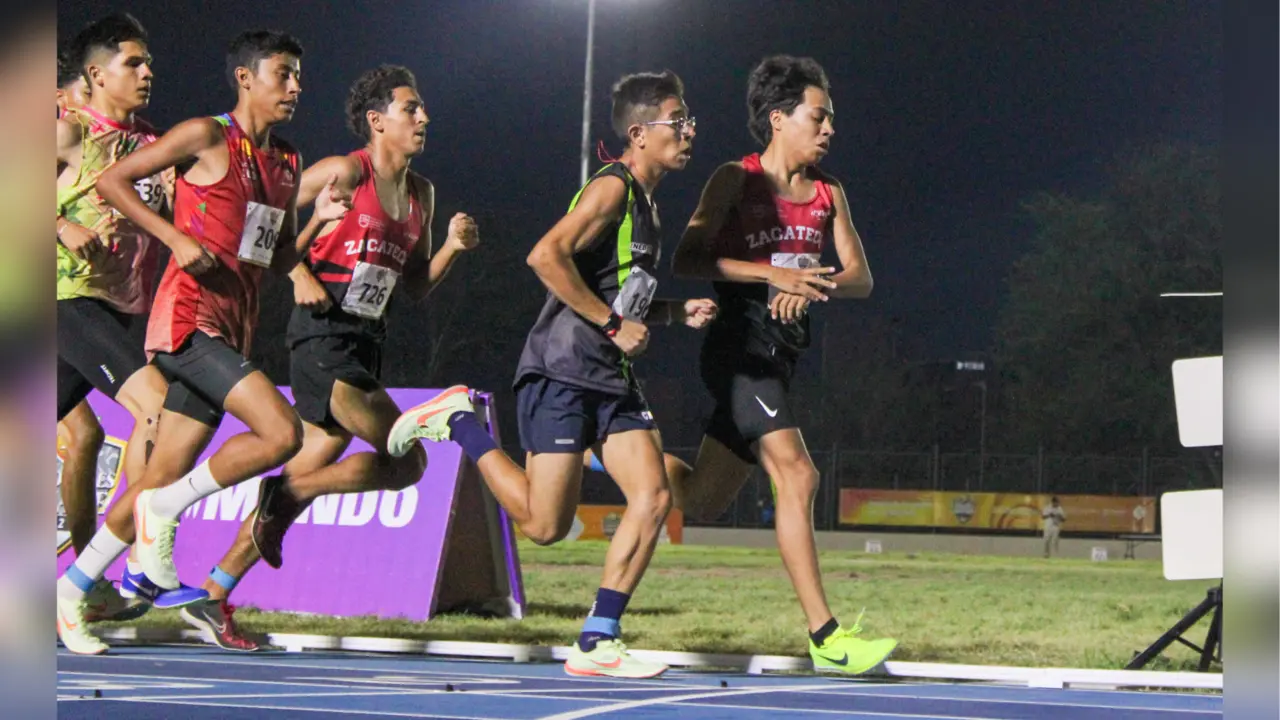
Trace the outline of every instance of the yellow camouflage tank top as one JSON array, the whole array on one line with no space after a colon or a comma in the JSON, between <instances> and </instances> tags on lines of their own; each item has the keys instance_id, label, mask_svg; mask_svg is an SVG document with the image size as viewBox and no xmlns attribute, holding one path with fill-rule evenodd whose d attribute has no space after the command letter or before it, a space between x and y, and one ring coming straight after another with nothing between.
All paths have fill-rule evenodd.
<instances>
[{"instance_id":1,"label":"yellow camouflage tank top","mask_svg":"<svg viewBox=\"0 0 1280 720\"><path fill-rule=\"evenodd\" d=\"M95 267L57 243L57 300L81 297L99 298L125 314L142 314L148 310L154 288L158 242L109 206L96 192L96 182L99 176L116 161L157 138L155 130L142 120L136 118L132 125L122 125L86 107L67 112L64 119L81 124L82 135L80 166L75 179L57 189L57 212L69 221L94 231L111 246L111 260L102 267ZM163 206L175 172L171 169L156 176L137 181L134 188L148 205L157 212Z\"/></svg>"}]
</instances>

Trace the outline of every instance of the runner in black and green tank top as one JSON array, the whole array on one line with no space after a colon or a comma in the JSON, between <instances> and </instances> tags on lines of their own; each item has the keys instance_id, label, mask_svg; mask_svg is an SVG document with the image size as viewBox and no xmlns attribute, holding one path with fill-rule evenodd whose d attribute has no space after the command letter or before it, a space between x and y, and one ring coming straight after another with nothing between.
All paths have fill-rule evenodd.
<instances>
[{"instance_id":1,"label":"runner in black and green tank top","mask_svg":"<svg viewBox=\"0 0 1280 720\"><path fill-rule=\"evenodd\" d=\"M613 88L613 128L628 145L621 158L598 172L575 197L567 214L536 245L527 260L550 292L525 345L516 378L519 432L528 456L527 471L518 467L479 425L465 387L457 386L402 416L391 434L390 453L406 453L418 437L457 442L478 467L495 496L527 536L542 545L559 541L569 532L577 507L585 453L590 447L602 451L604 463L626 497L628 506L613 538L601 586L581 634L564 667L569 674L646 678L665 672L666 666L632 657L620 641L619 618L652 555L671 503L659 438L630 363L648 346L648 325L678 322L701 329L716 315L712 300L656 300L655 266L661 253L660 226L651 195L665 173L683 169L691 154L694 124L682 99L682 83L670 72L627 76Z\"/></svg>"},{"instance_id":2,"label":"runner in black and green tank top","mask_svg":"<svg viewBox=\"0 0 1280 720\"><path fill-rule=\"evenodd\" d=\"M656 208L625 164L615 161L597 172L588 185L605 177L616 177L625 184L625 208L618 219L611 222L571 258L574 268L592 293L615 313L626 319L642 323L647 316L656 286L656 266L661 255L660 225ZM517 390L528 378L543 377L612 395L625 395L631 392L630 361L619 345L596 324L576 312L550 290L538 318L529 334L517 369L515 384ZM574 198L569 210L574 210L585 191L585 186Z\"/></svg>"}]
</instances>

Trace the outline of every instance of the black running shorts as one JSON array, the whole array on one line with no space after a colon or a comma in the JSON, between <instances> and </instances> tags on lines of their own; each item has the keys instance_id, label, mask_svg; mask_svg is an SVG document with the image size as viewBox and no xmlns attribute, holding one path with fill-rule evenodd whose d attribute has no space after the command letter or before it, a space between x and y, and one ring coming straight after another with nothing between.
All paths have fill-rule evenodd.
<instances>
[{"instance_id":1,"label":"black running shorts","mask_svg":"<svg viewBox=\"0 0 1280 720\"><path fill-rule=\"evenodd\" d=\"M700 360L702 381L715 401L715 407L705 431L706 435L723 444L745 462L755 464L759 461L751 446L760 438L772 432L798 426L788 401L789 384L794 367L794 358L765 354L769 349L742 342L723 343L709 337L703 347Z\"/></svg>"},{"instance_id":2,"label":"black running shorts","mask_svg":"<svg viewBox=\"0 0 1280 720\"><path fill-rule=\"evenodd\" d=\"M226 397L239 382L256 370L251 362L223 341L196 330L174 353L156 353L154 361L170 384L164 407L168 410L193 418L211 427L217 427L223 417Z\"/></svg>"},{"instance_id":3,"label":"black running shorts","mask_svg":"<svg viewBox=\"0 0 1280 720\"><path fill-rule=\"evenodd\" d=\"M324 428L338 427L338 423L331 413L330 401L335 381L339 380L365 392L371 392L381 388L381 343L371 338L355 335L312 336L296 343L290 351L290 377L296 411L305 422Z\"/></svg>"},{"instance_id":4,"label":"black running shorts","mask_svg":"<svg viewBox=\"0 0 1280 720\"><path fill-rule=\"evenodd\" d=\"M120 312L101 300L90 298L72 298L56 301L58 354L57 367L58 417L60 421L95 389L114 399L122 386L132 375L148 363L142 344L131 339L130 328L135 316Z\"/></svg>"}]
</instances>

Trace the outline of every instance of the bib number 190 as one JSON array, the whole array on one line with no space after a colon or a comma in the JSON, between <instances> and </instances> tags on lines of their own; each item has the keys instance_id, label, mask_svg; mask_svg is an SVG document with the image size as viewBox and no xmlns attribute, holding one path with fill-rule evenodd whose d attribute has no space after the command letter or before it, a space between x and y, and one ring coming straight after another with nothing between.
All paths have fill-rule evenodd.
<instances>
[{"instance_id":1,"label":"bib number 190","mask_svg":"<svg viewBox=\"0 0 1280 720\"><path fill-rule=\"evenodd\" d=\"M627 319L638 322L643 322L656 292L657 280L642 269L637 267L633 267L620 288L612 307L613 311Z\"/></svg>"}]
</instances>

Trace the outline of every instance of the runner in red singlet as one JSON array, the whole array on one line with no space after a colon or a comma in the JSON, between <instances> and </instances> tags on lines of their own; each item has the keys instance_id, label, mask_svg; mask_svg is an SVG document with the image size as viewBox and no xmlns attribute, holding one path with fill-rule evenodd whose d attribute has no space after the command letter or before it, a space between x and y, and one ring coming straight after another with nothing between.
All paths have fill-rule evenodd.
<instances>
[{"instance_id":1,"label":"runner in red singlet","mask_svg":"<svg viewBox=\"0 0 1280 720\"><path fill-rule=\"evenodd\" d=\"M350 154L325 158L303 173L299 205L310 203L334 175L334 188L352 194L352 209L340 220L328 223L310 247L297 246L305 260L292 270L296 298L288 329L294 404L305 425L302 450L276 475L262 479L256 512L244 522L238 538L204 583L211 601L183 609L182 616L195 627L206 630L220 647L249 652L258 646L238 632L226 600L238 582L261 557L273 569L281 566L284 534L302 511L319 495L405 489L421 479L428 459L420 443L404 456L392 457L386 450L388 433L401 411L380 383L381 351L386 334L386 312L393 293L421 301L445 276L461 253L478 245L477 225L462 212L450 219L449 234L439 253L432 255L431 229L435 194L430 182L408 168L413 158L423 153L429 119L412 73L405 67L387 65L364 73L351 87L346 105L350 129L367 145ZM336 463L355 436L376 450L354 454Z\"/></svg>"},{"instance_id":2,"label":"runner in red singlet","mask_svg":"<svg viewBox=\"0 0 1280 720\"><path fill-rule=\"evenodd\" d=\"M171 248L172 254L160 284L148 327L146 349L170 383L155 449L145 470L144 485L134 504L137 557L147 577L162 589L180 585L172 558L174 536L181 512L203 497L282 465L298 451L302 437L301 422L273 382L247 359L258 317L259 287L264 269L271 267L283 275L296 263L296 202L302 162L296 151L271 131L292 118L300 91L301 45L292 36L272 31L248 31L233 39L227 56L227 76L238 97L234 111L214 118L202 117L182 122L151 145L121 161L100 177L99 192L114 208ZM152 211L133 188L134 180L168 168L180 168L173 224ZM248 432L230 438L209 460L191 469L226 411L248 426ZM311 237L323 222L342 216L347 207L339 192L322 190L314 215L301 235ZM190 408L203 407L203 418Z\"/></svg>"},{"instance_id":3,"label":"runner in red singlet","mask_svg":"<svg viewBox=\"0 0 1280 720\"><path fill-rule=\"evenodd\" d=\"M776 486L776 531L782 557L808 621L814 668L858 674L875 668L896 647L896 640L862 640L858 623L843 629L834 618L823 591L812 524L813 503L819 479L788 402L787 391L798 357L809 345L808 305L834 297L865 298L871 292L872 280L860 237L851 222L849 204L839 182L816 168L830 147L834 116L826 74L812 58L768 57L752 71L748 85L749 128L765 151L722 166L711 177L672 261L677 276L712 280L720 294L721 312L710 328L702 350L702 377L717 404L693 468L669 455L667 461L677 505L694 518L715 518L728 506L758 462ZM822 266L821 254L833 248L843 270Z\"/></svg>"}]
</instances>

